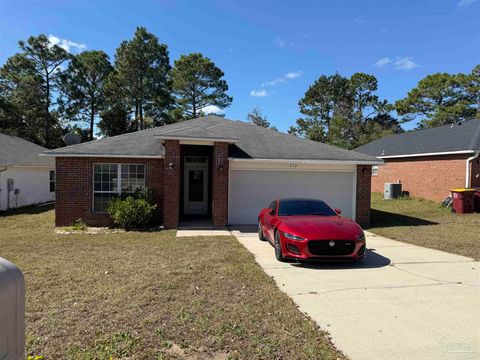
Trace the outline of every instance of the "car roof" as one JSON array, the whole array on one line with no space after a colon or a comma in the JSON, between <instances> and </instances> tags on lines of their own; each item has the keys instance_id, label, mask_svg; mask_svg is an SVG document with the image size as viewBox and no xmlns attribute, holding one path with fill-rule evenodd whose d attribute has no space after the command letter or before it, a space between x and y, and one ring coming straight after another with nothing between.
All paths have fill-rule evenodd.
<instances>
[{"instance_id":1,"label":"car roof","mask_svg":"<svg viewBox=\"0 0 480 360\"><path fill-rule=\"evenodd\" d=\"M277 200L281 202L290 201L319 201L324 202L324 201L320 199L310 198L281 198Z\"/></svg>"}]
</instances>

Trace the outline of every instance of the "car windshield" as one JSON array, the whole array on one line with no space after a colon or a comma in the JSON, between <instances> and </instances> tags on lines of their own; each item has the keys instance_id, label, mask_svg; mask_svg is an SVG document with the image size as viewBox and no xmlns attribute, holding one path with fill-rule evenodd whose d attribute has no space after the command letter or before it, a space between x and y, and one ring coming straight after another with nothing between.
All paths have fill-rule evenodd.
<instances>
[{"instance_id":1,"label":"car windshield","mask_svg":"<svg viewBox=\"0 0 480 360\"><path fill-rule=\"evenodd\" d=\"M333 210L324 202L320 200L296 199L286 199L280 201L278 212L278 216L304 216L308 215L329 216L335 216L338 214Z\"/></svg>"}]
</instances>

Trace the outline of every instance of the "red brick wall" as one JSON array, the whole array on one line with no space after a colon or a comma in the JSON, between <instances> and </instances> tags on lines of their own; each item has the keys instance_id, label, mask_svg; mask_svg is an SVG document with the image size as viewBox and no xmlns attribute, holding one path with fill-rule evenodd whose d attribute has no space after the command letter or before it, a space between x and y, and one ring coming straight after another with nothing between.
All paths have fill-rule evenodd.
<instances>
[{"instance_id":1,"label":"red brick wall","mask_svg":"<svg viewBox=\"0 0 480 360\"><path fill-rule=\"evenodd\" d=\"M180 144L178 140L166 140L164 145L165 149L164 172L164 225L166 229L172 229L177 228L179 223L180 203L180 171L181 167L180 154ZM171 170L169 164L173 164L173 168Z\"/></svg>"},{"instance_id":2,"label":"red brick wall","mask_svg":"<svg viewBox=\"0 0 480 360\"><path fill-rule=\"evenodd\" d=\"M155 221L162 224L163 216L163 159L123 158L79 157L60 157L56 159L56 207L55 205L56 218L55 222L56 226L68 226L73 224L79 217L89 225L94 226L108 226L112 224L112 221L108 214L98 213L93 213L92 205L93 191L92 187L93 167L93 163L134 163L145 164L146 168L146 186L151 189L154 198L157 203L157 209L155 215Z\"/></svg>"},{"instance_id":3,"label":"red brick wall","mask_svg":"<svg viewBox=\"0 0 480 360\"><path fill-rule=\"evenodd\" d=\"M363 227L367 227L370 222L371 193L371 165L357 165L356 186L356 222L360 224Z\"/></svg>"},{"instance_id":4,"label":"red brick wall","mask_svg":"<svg viewBox=\"0 0 480 360\"><path fill-rule=\"evenodd\" d=\"M465 176L466 160L470 155L448 155L444 156L420 157L412 158L390 159L385 159L386 164L378 167L378 175L372 177L372 191L383 193L384 183L401 181L403 191L408 191L412 197L420 197L436 201L442 201L450 192L448 191L452 188L465 186Z\"/></svg>"},{"instance_id":5,"label":"red brick wall","mask_svg":"<svg viewBox=\"0 0 480 360\"><path fill-rule=\"evenodd\" d=\"M228 148L228 144L226 143L216 142L214 146L213 157L213 168L212 191L212 222L214 226L226 226L228 221L228 175L229 171ZM219 169L220 162L223 166L223 169Z\"/></svg>"}]
</instances>

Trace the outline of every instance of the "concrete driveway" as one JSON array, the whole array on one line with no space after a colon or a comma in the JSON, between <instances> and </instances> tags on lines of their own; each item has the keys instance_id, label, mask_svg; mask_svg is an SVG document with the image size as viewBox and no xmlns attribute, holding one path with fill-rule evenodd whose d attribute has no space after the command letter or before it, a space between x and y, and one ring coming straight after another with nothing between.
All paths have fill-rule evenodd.
<instances>
[{"instance_id":1,"label":"concrete driveway","mask_svg":"<svg viewBox=\"0 0 480 360\"><path fill-rule=\"evenodd\" d=\"M313 264L281 263L276 261L273 248L266 242L260 242L252 227L232 230L232 234L254 255L256 260L266 273L274 278L280 289L289 295L298 305L300 310L315 320L321 328L329 332L335 345L352 359L480 359L480 263L469 258L399 242L367 233L368 257L362 265L342 264Z\"/></svg>"}]
</instances>

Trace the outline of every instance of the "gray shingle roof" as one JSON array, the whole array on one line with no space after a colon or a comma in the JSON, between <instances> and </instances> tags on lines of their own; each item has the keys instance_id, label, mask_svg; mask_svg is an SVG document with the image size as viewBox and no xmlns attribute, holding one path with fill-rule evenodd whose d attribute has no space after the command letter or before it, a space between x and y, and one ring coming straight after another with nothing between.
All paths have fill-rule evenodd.
<instances>
[{"instance_id":1,"label":"gray shingle roof","mask_svg":"<svg viewBox=\"0 0 480 360\"><path fill-rule=\"evenodd\" d=\"M355 150L368 155L381 157L384 156L409 155L462 151L471 151L480 150L480 120L476 119L452 125L448 125L432 128L417 130L400 134L387 136L356 148Z\"/></svg>"},{"instance_id":2,"label":"gray shingle roof","mask_svg":"<svg viewBox=\"0 0 480 360\"><path fill-rule=\"evenodd\" d=\"M47 149L26 140L13 136L0 133L0 166L23 165L41 166L48 165L54 166L54 159L43 157L38 155L48 150Z\"/></svg>"},{"instance_id":3,"label":"gray shingle roof","mask_svg":"<svg viewBox=\"0 0 480 360\"><path fill-rule=\"evenodd\" d=\"M240 121L229 120L218 116L210 115L205 117L122 135L48 151L47 154L69 156L69 155L98 156L109 155L122 156L161 156L165 154L159 138L164 137L171 137L212 138L212 136L224 139L234 139L236 143L229 145L229 156L234 158L271 159L287 159L348 161L375 162L379 160L357 152L343 149L333 146L300 138Z\"/></svg>"}]
</instances>

